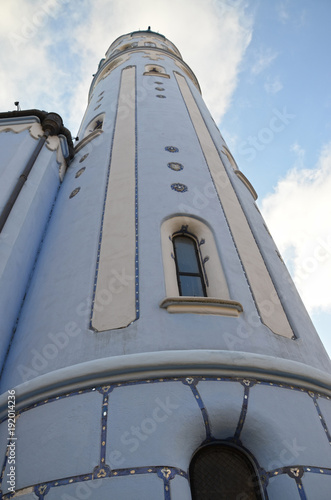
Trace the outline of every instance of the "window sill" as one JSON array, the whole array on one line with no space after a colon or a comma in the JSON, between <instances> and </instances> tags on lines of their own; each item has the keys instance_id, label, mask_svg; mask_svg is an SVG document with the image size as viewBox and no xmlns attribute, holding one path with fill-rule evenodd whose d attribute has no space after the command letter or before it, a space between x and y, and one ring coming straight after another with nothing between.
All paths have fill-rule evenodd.
<instances>
[{"instance_id":1,"label":"window sill","mask_svg":"<svg viewBox=\"0 0 331 500\"><path fill-rule=\"evenodd\" d=\"M75 153L76 153L84 147L88 143L96 137L103 133L103 131L101 128L90 133L85 137L81 140L75 148Z\"/></svg>"},{"instance_id":2,"label":"window sill","mask_svg":"<svg viewBox=\"0 0 331 500\"><path fill-rule=\"evenodd\" d=\"M160 77L165 78L166 78L170 79L170 75L163 73L156 72L150 71L142 73L145 76L154 76L158 78Z\"/></svg>"},{"instance_id":3,"label":"window sill","mask_svg":"<svg viewBox=\"0 0 331 500\"><path fill-rule=\"evenodd\" d=\"M235 170L235 173L239 178L245 185L250 192L256 202L258 196L255 190L252 185L244 174L239 170Z\"/></svg>"},{"instance_id":4,"label":"window sill","mask_svg":"<svg viewBox=\"0 0 331 500\"><path fill-rule=\"evenodd\" d=\"M238 302L234 301L208 297L199 297L179 296L177 297L167 297L160 302L160 307L167 309L167 312L172 313L183 313L206 314L219 315L223 316L238 317L241 312L243 312L243 306Z\"/></svg>"}]
</instances>

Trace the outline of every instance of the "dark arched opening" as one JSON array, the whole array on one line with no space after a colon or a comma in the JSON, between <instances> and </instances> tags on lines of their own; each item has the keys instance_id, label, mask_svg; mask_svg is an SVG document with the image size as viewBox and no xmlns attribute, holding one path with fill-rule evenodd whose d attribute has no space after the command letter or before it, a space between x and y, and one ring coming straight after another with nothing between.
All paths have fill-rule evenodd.
<instances>
[{"instance_id":1,"label":"dark arched opening","mask_svg":"<svg viewBox=\"0 0 331 500\"><path fill-rule=\"evenodd\" d=\"M192 500L262 500L258 478L251 462L245 454L236 448L228 445L219 443L206 446L200 449L194 456L190 465L190 481L192 496Z\"/></svg>"}]
</instances>

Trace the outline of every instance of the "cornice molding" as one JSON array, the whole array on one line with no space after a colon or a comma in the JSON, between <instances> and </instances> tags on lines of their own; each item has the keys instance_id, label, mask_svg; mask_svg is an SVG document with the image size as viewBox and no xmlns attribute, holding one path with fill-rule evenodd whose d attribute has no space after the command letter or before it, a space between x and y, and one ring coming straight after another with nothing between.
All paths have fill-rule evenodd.
<instances>
[{"instance_id":1,"label":"cornice molding","mask_svg":"<svg viewBox=\"0 0 331 500\"><path fill-rule=\"evenodd\" d=\"M204 350L165 351L141 353L103 358L90 361L57 370L35 378L14 388L16 397L16 406L18 410L32 404L57 395L72 391L104 384L156 378L192 376L209 376L239 378L251 378L277 383L282 383L321 393L331 398L331 374L302 363L295 361L252 353L229 351ZM6 391L0 398L0 418L4 417L7 411L8 397Z\"/></svg>"}]
</instances>

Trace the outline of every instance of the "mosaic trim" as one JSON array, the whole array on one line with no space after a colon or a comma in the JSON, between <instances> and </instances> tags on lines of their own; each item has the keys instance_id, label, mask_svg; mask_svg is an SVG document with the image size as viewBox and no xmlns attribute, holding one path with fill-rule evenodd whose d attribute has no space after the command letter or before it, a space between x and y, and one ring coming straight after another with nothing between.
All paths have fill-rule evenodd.
<instances>
[{"instance_id":1,"label":"mosaic trim","mask_svg":"<svg viewBox=\"0 0 331 500\"><path fill-rule=\"evenodd\" d=\"M309 396L312 397L313 401L314 401L314 405L318 414L318 416L325 432L330 445L331 445L331 434L328 428L325 420L322 413L317 401L317 400L319 396L314 393L315 392L309 391Z\"/></svg>"},{"instance_id":2,"label":"mosaic trim","mask_svg":"<svg viewBox=\"0 0 331 500\"><path fill-rule=\"evenodd\" d=\"M329 396L311 391L292 385L269 382L270 381L235 377L207 377L196 376L192 377L181 377L150 379L117 383L69 392L43 400L17 411L17 417L23 413L37 407L70 397L77 397L81 394L97 391L103 396L101 407L101 414L100 457L99 462L94 469L86 474L58 479L35 485L24 486L24 488L33 488L35 493L39 500L47 500L47 495L52 488L69 484L101 479L106 477L111 478L139 474L155 474L164 481L164 500L171 500L171 480L178 475L188 480L188 473L176 467L166 465L150 466L133 468L113 469L105 463L106 457L106 443L110 395L113 390L125 387L141 385L164 383L177 381L189 387L196 402L201 412L206 432L206 440L203 444L220 441L212 436L208 413L205 405L198 390L198 384L202 381L217 381L239 383L244 387L244 394L241 412L235 433L225 441L235 444L248 454L255 465L263 489L267 498L267 488L270 478L285 474L295 481L301 499L307 499L301 479L304 475L309 473L331 475L331 468L320 468L315 466L301 465L289 466L268 471L261 468L253 455L240 443L240 433L243 427L248 409L249 391L255 385L262 385L273 386L287 390L306 393L314 402L316 409L317 398L331 400ZM326 435L329 436L329 431L319 406L317 410L322 426L327 429ZM6 500L13 497L12 493L2 494L0 490L0 500ZM3 479L6 469L7 459L6 455L1 471L1 482ZM6 421L6 417L1 422Z\"/></svg>"},{"instance_id":3,"label":"mosaic trim","mask_svg":"<svg viewBox=\"0 0 331 500\"><path fill-rule=\"evenodd\" d=\"M183 380L184 385L188 385L190 388L201 411L205 427L206 433L206 442L210 440L211 438L211 433L208 414L200 395L198 390L196 386L198 382L198 381L191 377L187 377L184 382Z\"/></svg>"},{"instance_id":4,"label":"mosaic trim","mask_svg":"<svg viewBox=\"0 0 331 500\"><path fill-rule=\"evenodd\" d=\"M107 427L108 405L108 397L109 393L114 389L110 386L102 386L104 387L97 389L103 396L102 408L101 423L101 435L100 458L100 468L104 463L105 465L106 453L107 431ZM101 477L98 474L97 477Z\"/></svg>"},{"instance_id":5,"label":"mosaic trim","mask_svg":"<svg viewBox=\"0 0 331 500\"><path fill-rule=\"evenodd\" d=\"M302 478L305 473L313 473L327 475L331 475L331 468L325 468L302 466L288 466L270 471L266 473L266 479L268 482L269 478L279 476L277 475L287 474L290 478L295 480L299 495L301 500L308 500L302 483Z\"/></svg>"},{"instance_id":6,"label":"mosaic trim","mask_svg":"<svg viewBox=\"0 0 331 500\"><path fill-rule=\"evenodd\" d=\"M244 387L244 395L243 402L238 424L235 432L234 439L234 440L239 442L240 438L241 431L242 431L247 413L248 407L249 392L249 388L255 384L248 379L244 379L241 383Z\"/></svg>"},{"instance_id":7,"label":"mosaic trim","mask_svg":"<svg viewBox=\"0 0 331 500\"><path fill-rule=\"evenodd\" d=\"M184 184L180 183L174 183L172 184L171 185L171 189L178 192L186 192L188 191L188 187Z\"/></svg>"},{"instance_id":8,"label":"mosaic trim","mask_svg":"<svg viewBox=\"0 0 331 500\"><path fill-rule=\"evenodd\" d=\"M176 147L172 146L169 146L165 147L165 150L172 153L179 152L179 149Z\"/></svg>"},{"instance_id":9,"label":"mosaic trim","mask_svg":"<svg viewBox=\"0 0 331 500\"><path fill-rule=\"evenodd\" d=\"M135 290L136 312L136 320L138 320L140 316L139 290L139 253L138 230L138 173L138 131L137 127L138 121L138 111L137 84L137 76L135 76L135 133L135 270Z\"/></svg>"}]
</instances>

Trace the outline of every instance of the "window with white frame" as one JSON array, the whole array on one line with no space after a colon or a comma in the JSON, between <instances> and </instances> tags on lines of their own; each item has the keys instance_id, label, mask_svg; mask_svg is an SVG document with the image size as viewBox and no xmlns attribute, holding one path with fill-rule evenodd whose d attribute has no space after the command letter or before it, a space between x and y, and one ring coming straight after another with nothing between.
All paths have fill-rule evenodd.
<instances>
[{"instance_id":1,"label":"window with white frame","mask_svg":"<svg viewBox=\"0 0 331 500\"><path fill-rule=\"evenodd\" d=\"M224 272L222 267L213 233L206 223L192 216L173 216L162 223L161 230L161 235L166 297L160 302L160 307L165 308L169 312L189 312L203 314L220 314L230 316L238 316L243 309L240 303L231 300Z\"/></svg>"}]
</instances>

